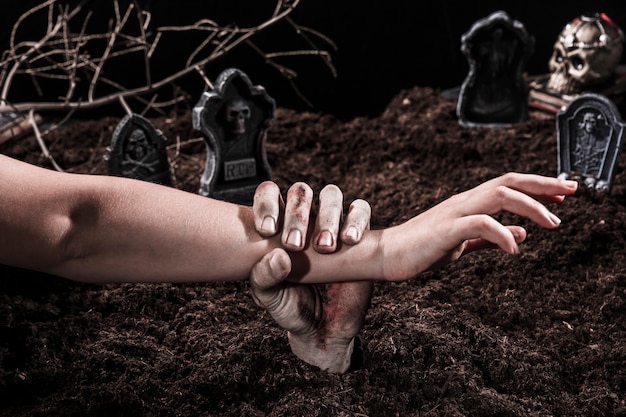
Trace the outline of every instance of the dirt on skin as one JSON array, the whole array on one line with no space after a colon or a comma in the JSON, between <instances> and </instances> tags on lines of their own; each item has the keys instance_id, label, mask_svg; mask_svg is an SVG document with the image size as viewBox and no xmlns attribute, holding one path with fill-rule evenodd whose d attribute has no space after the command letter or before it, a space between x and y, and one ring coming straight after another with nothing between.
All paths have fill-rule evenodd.
<instances>
[{"instance_id":1,"label":"dirt on skin","mask_svg":"<svg viewBox=\"0 0 626 417\"><path fill-rule=\"evenodd\" d=\"M378 283L362 333L366 353L362 368L345 375L330 375L300 361L290 352L285 333L251 299L247 283L86 285L38 273L2 267L0 285L0 416L541 416L626 416L626 180L623 155L611 195L583 189L551 209L564 221L557 230L544 230L526 219L510 214L495 215L500 221L525 225L529 235L518 256L496 251L474 253L449 266L402 283ZM416 88L399 93L379 117L339 121L332 116L278 109L266 141L273 177L284 191L294 181L305 180L318 192L325 183L337 183L345 193L346 204L358 197L368 200L373 208L372 228L380 228L403 222L449 196L509 171L556 175L557 161L555 119L538 116L509 128L462 128L457 122L454 103L430 88ZM102 158L118 119L108 118L73 123L46 138L52 155L67 171L105 174ZM151 119L167 136L175 187L196 193L204 165L205 149L187 115ZM2 146L1 152L32 163L49 166L32 136Z\"/></svg>"}]
</instances>

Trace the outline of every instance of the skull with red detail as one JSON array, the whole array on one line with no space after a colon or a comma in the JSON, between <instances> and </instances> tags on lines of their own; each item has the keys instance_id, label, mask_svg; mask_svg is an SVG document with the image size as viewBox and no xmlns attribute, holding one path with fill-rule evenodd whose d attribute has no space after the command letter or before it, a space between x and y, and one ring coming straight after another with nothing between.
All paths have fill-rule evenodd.
<instances>
[{"instance_id":1,"label":"skull with red detail","mask_svg":"<svg viewBox=\"0 0 626 417\"><path fill-rule=\"evenodd\" d=\"M553 52L549 62L549 67L551 74L547 83L547 89L560 94L571 95L591 90L595 87L609 81L613 78L622 55L624 36L620 28L604 12L591 15L582 15L565 26L554 45Z\"/></svg>"}]
</instances>

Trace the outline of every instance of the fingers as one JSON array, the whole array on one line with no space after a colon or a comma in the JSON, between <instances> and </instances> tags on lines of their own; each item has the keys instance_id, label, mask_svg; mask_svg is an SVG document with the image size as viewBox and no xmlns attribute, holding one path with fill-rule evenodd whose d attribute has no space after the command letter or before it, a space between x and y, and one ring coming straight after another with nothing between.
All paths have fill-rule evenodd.
<instances>
[{"instance_id":1,"label":"fingers","mask_svg":"<svg viewBox=\"0 0 626 417\"><path fill-rule=\"evenodd\" d=\"M278 286L289 274L291 270L291 260L284 250L277 248L267 254L253 267L250 278L250 283L253 297L258 305L269 308L278 301L280 287Z\"/></svg>"},{"instance_id":2,"label":"fingers","mask_svg":"<svg viewBox=\"0 0 626 417\"><path fill-rule=\"evenodd\" d=\"M268 237L275 235L282 227L281 241L285 248L294 251L299 251L305 248L310 215L313 203L313 191L306 183L298 182L291 186L287 193L286 204L282 199L279 187L271 181L265 181L257 187L253 202L253 209L255 228L261 236ZM350 206L340 236L339 231L343 218L343 193L337 185L330 184L323 188L319 196L319 211L316 219L314 232L311 237L313 246L316 251L322 253L331 253L336 251L338 239L347 244L354 245L360 241L364 233L369 227L371 216L371 207L365 200L357 199Z\"/></svg>"},{"instance_id":3,"label":"fingers","mask_svg":"<svg viewBox=\"0 0 626 417\"><path fill-rule=\"evenodd\" d=\"M304 248L308 227L313 198L313 190L305 183L301 182L297 182L290 187L287 194L287 201L285 209L285 215L282 235L281 239L284 246L289 249L295 251L299 251Z\"/></svg>"},{"instance_id":4,"label":"fingers","mask_svg":"<svg viewBox=\"0 0 626 417\"><path fill-rule=\"evenodd\" d=\"M337 185L331 185L324 186L319 195L319 211L316 219L315 230L313 238L314 249L321 253L331 253L335 251L337 247L337 239L339 231L339 227L343 216L343 194Z\"/></svg>"},{"instance_id":5,"label":"fingers","mask_svg":"<svg viewBox=\"0 0 626 417\"><path fill-rule=\"evenodd\" d=\"M256 230L262 236L267 237L275 235L278 231L278 225L280 214L284 208L284 203L278 186L273 182L269 181L265 181L258 186L255 192L253 200L253 211Z\"/></svg>"},{"instance_id":6,"label":"fingers","mask_svg":"<svg viewBox=\"0 0 626 417\"><path fill-rule=\"evenodd\" d=\"M343 195L338 186L332 184L327 186L320 192L319 201L319 211L316 223L314 238L314 249L321 253L333 253L337 248L337 243L340 225L342 221L343 211ZM343 223L340 238L342 242L352 245L358 243L363 235L364 231L369 228L371 216L371 206L365 200L357 199L350 205L347 216Z\"/></svg>"},{"instance_id":7,"label":"fingers","mask_svg":"<svg viewBox=\"0 0 626 417\"><path fill-rule=\"evenodd\" d=\"M350 206L342 229L341 236L342 242L352 245L358 243L361 239L365 230L369 230L371 217L371 206L367 201L360 199L356 199Z\"/></svg>"},{"instance_id":8,"label":"fingers","mask_svg":"<svg viewBox=\"0 0 626 417\"><path fill-rule=\"evenodd\" d=\"M578 184L576 181L562 179L532 174L508 173L483 184L483 186L489 187L493 183L502 185L516 190L545 202L558 202L563 200L564 196L573 194L577 190Z\"/></svg>"},{"instance_id":9,"label":"fingers","mask_svg":"<svg viewBox=\"0 0 626 417\"><path fill-rule=\"evenodd\" d=\"M477 238L468 240L465 245L461 255L465 255L475 251L498 248L498 245L483 238ZM525 229L519 226L505 226L511 233L514 239L517 244L521 243L527 238L527 234Z\"/></svg>"},{"instance_id":10,"label":"fingers","mask_svg":"<svg viewBox=\"0 0 626 417\"><path fill-rule=\"evenodd\" d=\"M452 241L457 242L468 241L463 251L462 255L481 249L499 247L506 252L511 254L515 254L519 253L519 243L526 239L526 233L524 229L518 226L512 226L508 227L501 224L490 216L486 215L473 215L459 218L454 223L452 229Z\"/></svg>"},{"instance_id":11,"label":"fingers","mask_svg":"<svg viewBox=\"0 0 626 417\"><path fill-rule=\"evenodd\" d=\"M574 191L577 186L571 186L563 181L555 178L550 178L524 174L509 174L485 183L473 189L453 197L449 200L452 210L452 217L463 216L470 216L476 214L492 214L504 210L526 217L545 228L554 228L560 226L561 220L538 201L534 197L535 193L546 190L547 194L542 194L545 200L550 200L555 202L562 201L564 195ZM561 194L550 194L555 191ZM543 185L544 189L536 188Z\"/></svg>"}]
</instances>

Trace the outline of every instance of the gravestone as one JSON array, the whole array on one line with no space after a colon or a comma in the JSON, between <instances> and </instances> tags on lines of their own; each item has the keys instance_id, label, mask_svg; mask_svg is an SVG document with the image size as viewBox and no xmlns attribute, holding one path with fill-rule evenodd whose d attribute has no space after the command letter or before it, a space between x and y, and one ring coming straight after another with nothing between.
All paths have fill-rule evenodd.
<instances>
[{"instance_id":1,"label":"gravestone","mask_svg":"<svg viewBox=\"0 0 626 417\"><path fill-rule=\"evenodd\" d=\"M251 206L256 188L261 182L271 179L271 171L266 157L265 144L266 131L274 118L275 110L275 102L261 86L254 86L246 74L237 69L227 69L218 76L214 89L203 94L192 113L194 129L201 131L205 140L207 151L205 169L201 179L199 194L218 199Z\"/></svg>"},{"instance_id":2,"label":"gravestone","mask_svg":"<svg viewBox=\"0 0 626 417\"><path fill-rule=\"evenodd\" d=\"M525 64L534 51L534 38L527 33L522 23L511 19L506 12L498 11L474 23L468 32L462 36L461 49L468 61L470 69L467 76L462 84L457 105L457 116L461 125L469 127L493 127L506 126L526 120L528 116L528 90L523 77Z\"/></svg>"},{"instance_id":3,"label":"gravestone","mask_svg":"<svg viewBox=\"0 0 626 417\"><path fill-rule=\"evenodd\" d=\"M138 179L170 186L170 168L165 147L165 140L161 131L155 128L149 120L137 114L131 114L124 117L114 131L111 143L104 157L106 162L109 175Z\"/></svg>"},{"instance_id":4,"label":"gravestone","mask_svg":"<svg viewBox=\"0 0 626 417\"><path fill-rule=\"evenodd\" d=\"M605 96L593 93L588 93L579 96L568 105L565 110L557 114L557 135L559 156L558 165L558 177L564 179L574 179L582 181L590 188L610 192L613 182L620 152L623 145L624 129L625 125L615 104Z\"/></svg>"}]
</instances>

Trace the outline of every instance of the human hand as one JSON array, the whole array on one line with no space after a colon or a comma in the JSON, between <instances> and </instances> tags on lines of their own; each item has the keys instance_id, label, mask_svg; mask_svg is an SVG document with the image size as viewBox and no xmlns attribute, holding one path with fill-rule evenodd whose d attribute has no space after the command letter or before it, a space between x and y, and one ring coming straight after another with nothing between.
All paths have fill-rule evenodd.
<instances>
[{"instance_id":1,"label":"human hand","mask_svg":"<svg viewBox=\"0 0 626 417\"><path fill-rule=\"evenodd\" d=\"M403 224L384 230L380 239L383 247L383 275L386 280L395 281L410 279L422 271L439 267L473 251L498 247L510 254L520 253L518 244L526 240L526 231L523 227L514 225L505 226L494 219L491 215L501 211L506 211L526 217L543 227L550 228L557 228L561 221L541 203L558 203L563 201L566 195L573 194L577 188L577 182L529 174L509 173L484 183L468 191L455 195Z\"/></svg>"},{"instance_id":2,"label":"human hand","mask_svg":"<svg viewBox=\"0 0 626 417\"><path fill-rule=\"evenodd\" d=\"M277 323L288 331L288 338L293 353L302 360L329 372L344 373L350 369L356 337L362 326L372 296L373 283L369 281L333 283L324 285L300 284L284 281L291 271L291 260L285 250L277 248L265 256L253 269L251 276L252 295L258 305L267 309ZM305 239L308 235L309 221L313 193L309 186L303 183L296 183L288 191L286 208L276 183L266 182L259 186L255 195L253 208L257 230L261 235L270 236L280 231L277 226L284 215L281 240L286 248L299 251L306 247ZM320 193L320 206L311 238L315 249L321 253L330 253L336 250L338 233L343 213L343 195L338 187L329 184ZM350 207L339 236L344 244L355 244L359 242L365 230L369 228L371 209L368 203L363 200L355 200Z\"/></svg>"}]
</instances>

